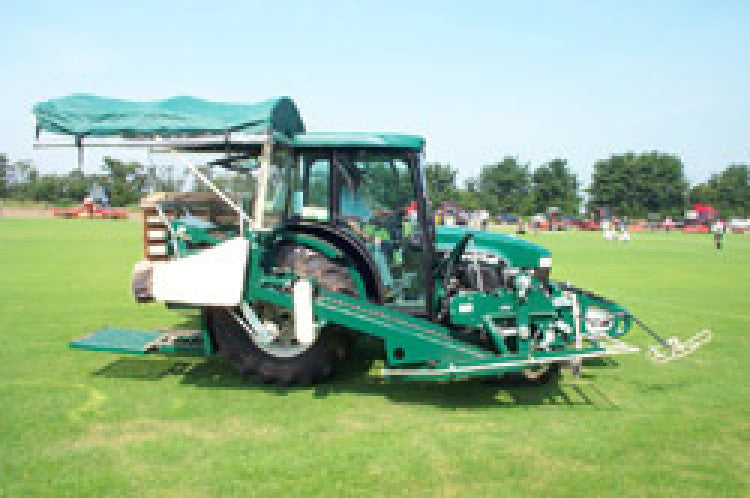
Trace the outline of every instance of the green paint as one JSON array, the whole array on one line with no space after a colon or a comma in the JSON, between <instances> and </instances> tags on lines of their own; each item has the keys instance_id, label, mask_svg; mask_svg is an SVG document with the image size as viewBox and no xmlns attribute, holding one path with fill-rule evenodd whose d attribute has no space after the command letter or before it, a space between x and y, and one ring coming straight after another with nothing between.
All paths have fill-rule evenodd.
<instances>
[{"instance_id":1,"label":"green paint","mask_svg":"<svg viewBox=\"0 0 750 498\"><path fill-rule=\"evenodd\" d=\"M95 351L112 352L141 355L149 353L148 346L162 337L164 333L129 330L113 328L106 328L70 342L69 346L74 349L82 349Z\"/></svg>"},{"instance_id":2,"label":"green paint","mask_svg":"<svg viewBox=\"0 0 750 498\"><path fill-rule=\"evenodd\" d=\"M483 252L493 255L507 262L509 266L518 267L538 267L540 259L550 257L550 251L538 245L510 235L470 229L465 227L437 225L436 230L436 249L441 250L451 250L457 242L467 234L472 234L473 238L468 249Z\"/></svg>"},{"instance_id":3,"label":"green paint","mask_svg":"<svg viewBox=\"0 0 750 498\"><path fill-rule=\"evenodd\" d=\"M208 310L202 308L200 318L201 334L203 341L203 356L210 356L213 352L213 345L211 339L209 327L209 323Z\"/></svg>"},{"instance_id":4,"label":"green paint","mask_svg":"<svg viewBox=\"0 0 750 498\"><path fill-rule=\"evenodd\" d=\"M159 332L149 331L129 330L114 328L106 328L70 342L69 347L75 349L125 354L143 355L157 353L175 355L204 356L210 351L210 342L205 328L198 333L170 334L163 331Z\"/></svg>"},{"instance_id":5,"label":"green paint","mask_svg":"<svg viewBox=\"0 0 750 498\"><path fill-rule=\"evenodd\" d=\"M293 146L298 149L319 148L380 148L421 150L424 145L424 139L419 136L403 134L363 133L346 133L315 132L294 135Z\"/></svg>"}]
</instances>

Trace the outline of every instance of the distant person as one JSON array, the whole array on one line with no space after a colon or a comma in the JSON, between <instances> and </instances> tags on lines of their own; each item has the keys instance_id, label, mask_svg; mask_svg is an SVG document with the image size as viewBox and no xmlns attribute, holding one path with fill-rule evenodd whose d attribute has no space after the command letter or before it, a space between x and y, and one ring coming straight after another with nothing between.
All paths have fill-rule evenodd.
<instances>
[{"instance_id":1,"label":"distant person","mask_svg":"<svg viewBox=\"0 0 750 498\"><path fill-rule=\"evenodd\" d=\"M715 246L717 250L721 250L722 246L722 241L723 237L726 232L726 225L720 220L716 220L711 227L711 231L714 237Z\"/></svg>"},{"instance_id":2,"label":"distant person","mask_svg":"<svg viewBox=\"0 0 750 498\"><path fill-rule=\"evenodd\" d=\"M625 242L627 243L630 239L630 237L628 229L628 224L626 220L621 220L619 226L619 237L620 241Z\"/></svg>"}]
</instances>

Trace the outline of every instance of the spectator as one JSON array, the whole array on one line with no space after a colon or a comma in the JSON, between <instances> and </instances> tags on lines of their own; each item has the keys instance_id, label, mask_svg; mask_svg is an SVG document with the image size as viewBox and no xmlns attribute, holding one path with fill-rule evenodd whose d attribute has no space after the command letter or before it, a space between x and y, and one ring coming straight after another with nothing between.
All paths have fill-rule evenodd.
<instances>
[{"instance_id":1,"label":"spectator","mask_svg":"<svg viewBox=\"0 0 750 498\"><path fill-rule=\"evenodd\" d=\"M721 250L722 246L722 239L726 231L726 225L722 221L717 219L711 227L711 231L714 236L715 246L717 250Z\"/></svg>"}]
</instances>

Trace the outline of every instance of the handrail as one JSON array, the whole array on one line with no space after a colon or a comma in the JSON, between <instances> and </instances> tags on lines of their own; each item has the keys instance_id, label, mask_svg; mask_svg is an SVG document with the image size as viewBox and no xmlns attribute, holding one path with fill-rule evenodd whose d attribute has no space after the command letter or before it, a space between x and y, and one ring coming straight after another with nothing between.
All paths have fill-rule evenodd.
<instances>
[{"instance_id":1,"label":"handrail","mask_svg":"<svg viewBox=\"0 0 750 498\"><path fill-rule=\"evenodd\" d=\"M177 152L173 151L178 161L191 172L239 215L240 219L240 227L241 233L244 233L245 220L250 226L251 220L249 215L237 204L223 192L207 177L195 166L187 161Z\"/></svg>"}]
</instances>

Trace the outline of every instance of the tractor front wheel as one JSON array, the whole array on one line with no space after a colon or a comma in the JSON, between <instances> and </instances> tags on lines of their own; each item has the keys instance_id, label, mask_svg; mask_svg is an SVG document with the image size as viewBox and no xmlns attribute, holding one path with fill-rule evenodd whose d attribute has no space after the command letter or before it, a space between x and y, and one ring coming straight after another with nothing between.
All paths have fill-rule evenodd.
<instances>
[{"instance_id":1,"label":"tractor front wheel","mask_svg":"<svg viewBox=\"0 0 750 498\"><path fill-rule=\"evenodd\" d=\"M323 381L330 377L338 363L345 357L350 341L349 334L339 327L331 325L321 325L312 344L300 344L295 337L291 311L271 304L259 304L254 306L254 310L260 320L274 335L274 341L265 344L258 341L237 321L242 315L236 310L216 309L211 312L210 323L218 351L230 362L235 369L255 383L283 385L308 385ZM294 244L279 248L273 265L284 272L292 272L302 278L313 277L323 290L342 293L358 298L360 294L348 269L341 267L321 253L307 247Z\"/></svg>"},{"instance_id":2,"label":"tractor front wheel","mask_svg":"<svg viewBox=\"0 0 750 498\"><path fill-rule=\"evenodd\" d=\"M342 332L336 330L332 327L323 327L312 346L294 344L286 338L275 339L273 343L263 344L255 341L229 310L218 309L211 312L211 324L218 350L241 375L258 384L293 385L308 385L320 382L330 377L336 365L346 355L346 342ZM264 322L268 327L271 322ZM286 343L276 343L280 340Z\"/></svg>"}]
</instances>

